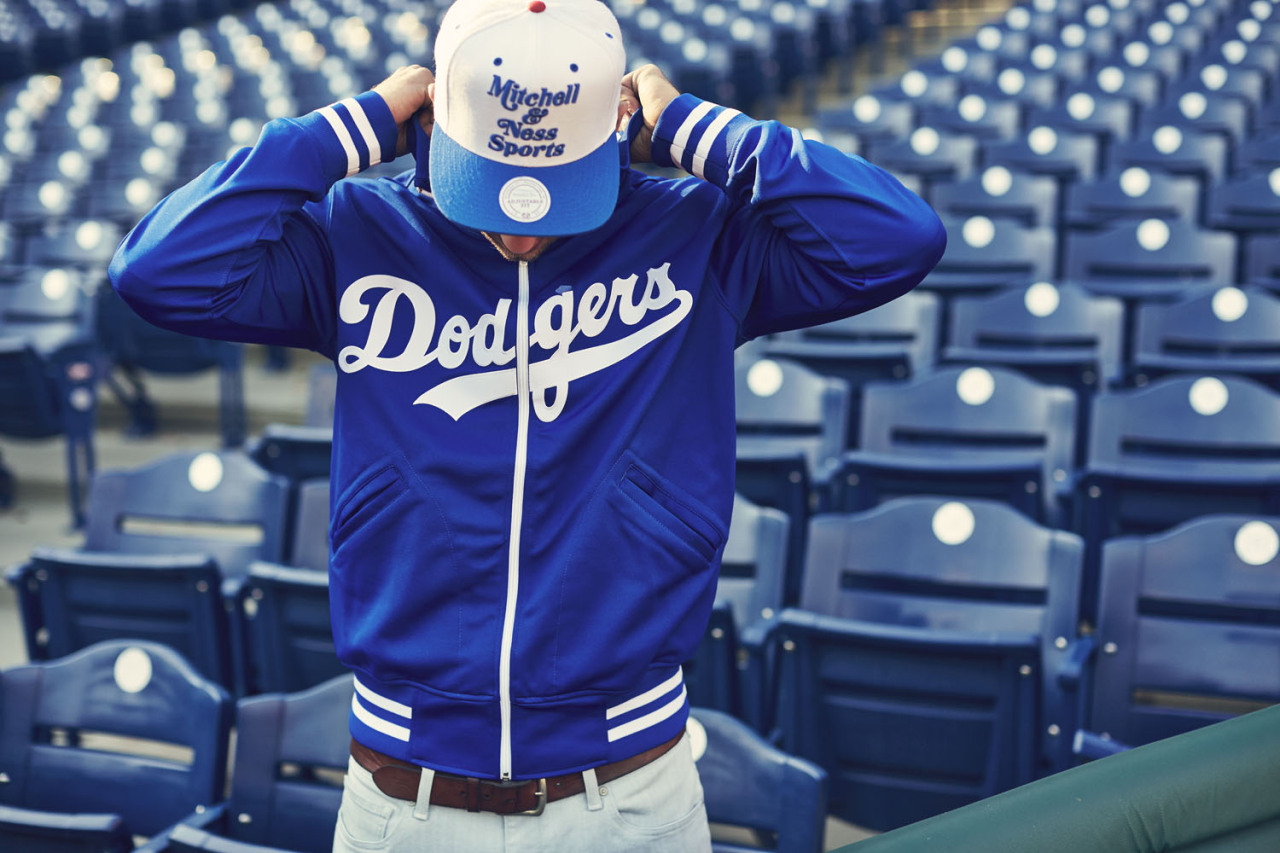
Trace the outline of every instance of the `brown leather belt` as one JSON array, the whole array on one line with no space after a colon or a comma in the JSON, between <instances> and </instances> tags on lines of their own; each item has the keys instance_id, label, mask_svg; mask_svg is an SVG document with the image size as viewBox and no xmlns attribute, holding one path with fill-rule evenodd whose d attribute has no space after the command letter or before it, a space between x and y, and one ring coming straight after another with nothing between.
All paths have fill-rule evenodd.
<instances>
[{"instance_id":1,"label":"brown leather belt","mask_svg":"<svg viewBox=\"0 0 1280 853\"><path fill-rule=\"evenodd\" d=\"M585 789L582 773L578 772L540 779L504 782L436 773L431 787L430 804L475 811L488 811L503 815L519 814L540 815L547 803L583 793ZM417 801L421 769L371 749L352 739L350 753L359 765L370 772L378 788L388 796L412 802ZM650 763L669 751L684 736L682 732L671 740L631 757L594 768L598 783L603 785Z\"/></svg>"}]
</instances>

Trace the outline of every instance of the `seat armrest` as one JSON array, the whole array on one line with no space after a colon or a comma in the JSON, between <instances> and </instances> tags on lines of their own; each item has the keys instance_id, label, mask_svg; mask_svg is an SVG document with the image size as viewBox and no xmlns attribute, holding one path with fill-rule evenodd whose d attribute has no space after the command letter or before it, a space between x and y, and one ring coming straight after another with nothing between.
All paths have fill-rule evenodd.
<instances>
[{"instance_id":1,"label":"seat armrest","mask_svg":"<svg viewBox=\"0 0 1280 853\"><path fill-rule=\"evenodd\" d=\"M227 805L224 801L209 807L200 807L172 826L151 837L145 844L134 849L134 853L165 853L171 849L170 838L177 829L184 827L205 833L211 831L211 827L221 824L226 815Z\"/></svg>"}]
</instances>

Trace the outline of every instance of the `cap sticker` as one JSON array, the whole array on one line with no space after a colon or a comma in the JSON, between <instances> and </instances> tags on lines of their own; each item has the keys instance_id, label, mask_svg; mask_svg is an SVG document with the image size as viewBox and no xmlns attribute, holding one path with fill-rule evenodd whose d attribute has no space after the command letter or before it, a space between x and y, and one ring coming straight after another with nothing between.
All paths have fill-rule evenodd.
<instances>
[{"instance_id":1,"label":"cap sticker","mask_svg":"<svg viewBox=\"0 0 1280 853\"><path fill-rule=\"evenodd\" d=\"M499 204L502 211L513 220L524 223L534 222L543 218L549 210L551 205L550 193L543 183L534 178L526 176L518 176L505 183L499 192Z\"/></svg>"}]
</instances>

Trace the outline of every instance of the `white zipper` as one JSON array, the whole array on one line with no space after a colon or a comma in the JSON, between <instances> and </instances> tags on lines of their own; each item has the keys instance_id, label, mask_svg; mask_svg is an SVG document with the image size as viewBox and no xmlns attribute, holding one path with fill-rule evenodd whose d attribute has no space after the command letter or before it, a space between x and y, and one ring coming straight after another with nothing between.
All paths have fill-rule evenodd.
<instances>
[{"instance_id":1,"label":"white zipper","mask_svg":"<svg viewBox=\"0 0 1280 853\"><path fill-rule=\"evenodd\" d=\"M531 403L529 368L529 333L528 324L529 290L528 263L520 260L516 329L516 372L518 411L508 558L507 593L500 653L499 680L501 728L500 751L500 779L510 781L512 774L510 669L515 617L519 585L519 560L524 488L527 462L528 428Z\"/></svg>"}]
</instances>

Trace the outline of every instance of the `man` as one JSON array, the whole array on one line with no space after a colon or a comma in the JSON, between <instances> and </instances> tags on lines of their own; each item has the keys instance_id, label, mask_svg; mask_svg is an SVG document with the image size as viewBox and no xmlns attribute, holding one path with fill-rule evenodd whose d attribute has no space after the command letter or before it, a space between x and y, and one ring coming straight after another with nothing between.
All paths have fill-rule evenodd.
<instances>
[{"instance_id":1,"label":"man","mask_svg":"<svg viewBox=\"0 0 1280 853\"><path fill-rule=\"evenodd\" d=\"M750 338L865 311L910 290L940 258L945 234L932 210L887 173L782 127L680 93L651 65L626 74L620 27L605 5L589 0L459 0L441 21L434 70L402 68L373 90L299 118L269 122L258 141L169 196L126 237L109 271L116 289L140 314L158 325L204 336L311 348L335 360L339 371L332 466L331 607L337 653L356 674L352 755L334 849L441 850L708 850L709 839L697 776L683 732L688 709L679 665L690 658L706 625L732 505L734 461L733 351ZM396 180L344 180L408 149L416 151L419 169ZM657 179L628 168L628 157L692 172L681 180Z\"/></svg>"}]
</instances>

